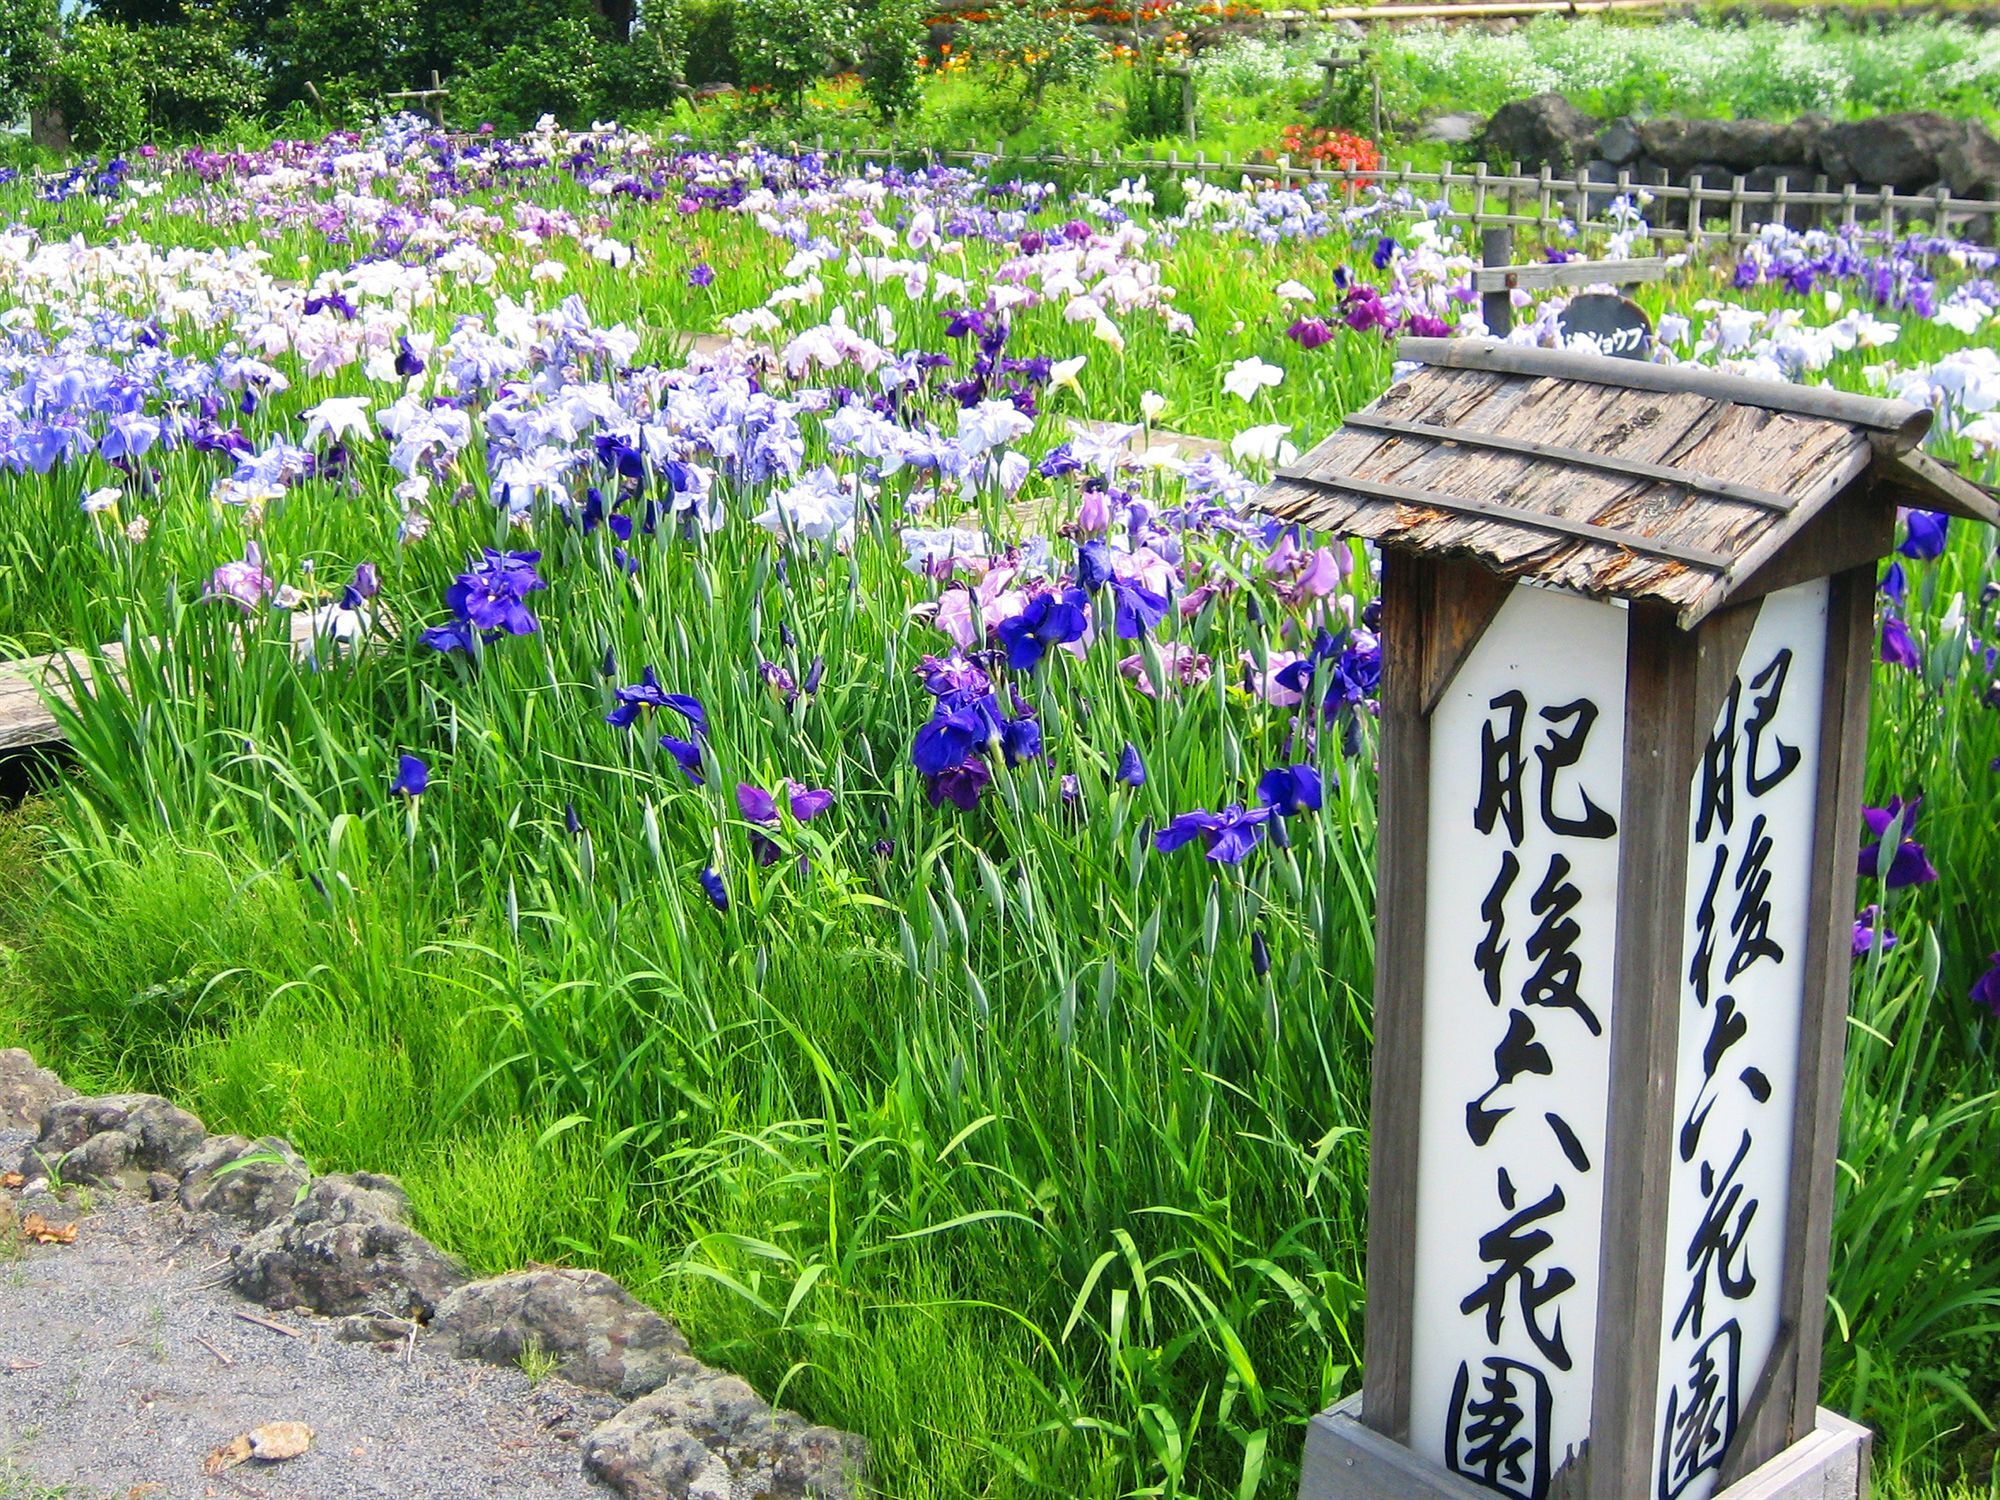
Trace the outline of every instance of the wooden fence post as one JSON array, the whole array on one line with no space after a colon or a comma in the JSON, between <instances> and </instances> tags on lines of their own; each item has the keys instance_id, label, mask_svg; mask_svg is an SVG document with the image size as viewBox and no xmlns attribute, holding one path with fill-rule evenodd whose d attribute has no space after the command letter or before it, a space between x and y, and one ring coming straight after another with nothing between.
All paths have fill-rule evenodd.
<instances>
[{"instance_id":1,"label":"wooden fence post","mask_svg":"<svg viewBox=\"0 0 2000 1500\"><path fill-rule=\"evenodd\" d=\"M1702 203L1703 177L1700 172L1692 172L1688 179L1688 204L1687 237L1690 254L1698 253L1704 240L1704 220Z\"/></svg>"},{"instance_id":2,"label":"wooden fence post","mask_svg":"<svg viewBox=\"0 0 2000 1500\"><path fill-rule=\"evenodd\" d=\"M1482 318L1491 337L1504 338L1513 327L1513 311L1510 290L1497 288L1481 295ZM1513 264L1515 236L1512 224L1484 229L1481 234L1482 264L1489 267Z\"/></svg>"}]
</instances>

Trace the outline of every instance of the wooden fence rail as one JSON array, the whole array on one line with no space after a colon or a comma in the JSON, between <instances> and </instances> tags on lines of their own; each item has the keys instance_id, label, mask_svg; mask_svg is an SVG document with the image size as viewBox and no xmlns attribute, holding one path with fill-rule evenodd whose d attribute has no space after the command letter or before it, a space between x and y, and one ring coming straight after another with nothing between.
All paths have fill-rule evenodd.
<instances>
[{"instance_id":1,"label":"wooden fence rail","mask_svg":"<svg viewBox=\"0 0 2000 1500\"><path fill-rule=\"evenodd\" d=\"M1831 223L1848 229L1871 224L1891 238L1907 223L1923 223L1934 233L1991 239L2000 220L2000 199L1959 197L1943 186L1923 194L1830 185L1824 174L1797 188L1783 177L1770 189L1753 189L1741 174L1720 185L1697 172L1680 185L1647 183L1623 168L1607 181L1584 172L1557 176L1546 167L1530 175L1517 161L1497 172L1484 163L1444 165L1438 172L1417 171L1411 163L1365 170L1294 164L1286 155L1271 161L1210 160L1205 152L1168 151L1010 154L1004 150L943 150L877 139L861 145L827 144L822 136L813 147L823 154L862 161L924 161L956 165L1041 167L1125 178L1161 172L1234 184L1244 179L1287 188L1323 183L1352 205L1369 189L1407 192L1425 201L1447 204L1441 217L1482 227L1536 228L1545 234L1568 222L1578 234L1623 228L1609 213L1618 198L1636 206L1655 241L1680 241L1695 249L1708 242L1748 243L1765 223L1800 228Z\"/></svg>"}]
</instances>

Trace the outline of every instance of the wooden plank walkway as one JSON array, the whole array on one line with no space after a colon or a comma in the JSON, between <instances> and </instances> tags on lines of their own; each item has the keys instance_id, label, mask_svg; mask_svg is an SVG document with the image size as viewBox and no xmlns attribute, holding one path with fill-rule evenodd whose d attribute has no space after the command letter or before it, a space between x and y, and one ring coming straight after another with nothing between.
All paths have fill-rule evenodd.
<instances>
[{"instance_id":1,"label":"wooden plank walkway","mask_svg":"<svg viewBox=\"0 0 2000 1500\"><path fill-rule=\"evenodd\" d=\"M0 661L0 755L56 747L66 742L47 698L71 702L70 675L72 667L86 692L95 678L89 654L76 650ZM296 610L290 626L294 651L307 652L314 642L313 610ZM125 653L122 644L112 643L102 647L103 656L114 674L121 672Z\"/></svg>"}]
</instances>

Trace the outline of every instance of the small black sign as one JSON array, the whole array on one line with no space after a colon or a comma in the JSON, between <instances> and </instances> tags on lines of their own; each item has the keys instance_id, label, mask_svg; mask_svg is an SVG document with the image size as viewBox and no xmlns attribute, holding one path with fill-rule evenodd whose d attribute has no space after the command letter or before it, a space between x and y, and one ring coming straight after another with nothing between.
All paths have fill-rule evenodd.
<instances>
[{"instance_id":1,"label":"small black sign","mask_svg":"<svg viewBox=\"0 0 2000 1500\"><path fill-rule=\"evenodd\" d=\"M1558 326L1566 343L1590 340L1598 353L1608 356L1644 360L1650 358L1652 347L1652 325L1646 313L1628 298L1609 293L1592 293L1578 296L1571 300L1558 319Z\"/></svg>"}]
</instances>

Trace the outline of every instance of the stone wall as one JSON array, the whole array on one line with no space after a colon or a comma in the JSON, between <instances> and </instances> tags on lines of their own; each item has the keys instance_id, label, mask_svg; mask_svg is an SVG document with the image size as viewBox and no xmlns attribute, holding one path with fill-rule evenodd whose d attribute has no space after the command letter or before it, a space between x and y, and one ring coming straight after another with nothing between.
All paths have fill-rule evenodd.
<instances>
[{"instance_id":1,"label":"stone wall","mask_svg":"<svg viewBox=\"0 0 2000 1500\"><path fill-rule=\"evenodd\" d=\"M2000 141L1984 125L1921 110L1840 123L1812 114L1781 124L1753 120L1594 118L1553 93L1503 105L1487 122L1476 143L1491 168L1518 160L1530 172L1546 167L1566 178L1583 169L1594 182L1614 182L1622 170L1638 186L1683 186L1695 174L1709 187L1726 187L1739 175L1754 192L1769 192L1784 178L1792 191L1810 191L1821 176L1835 192L1849 185L1869 192L1888 187L1900 193L1930 193L1942 186L1960 198L2000 198Z\"/></svg>"}]
</instances>

